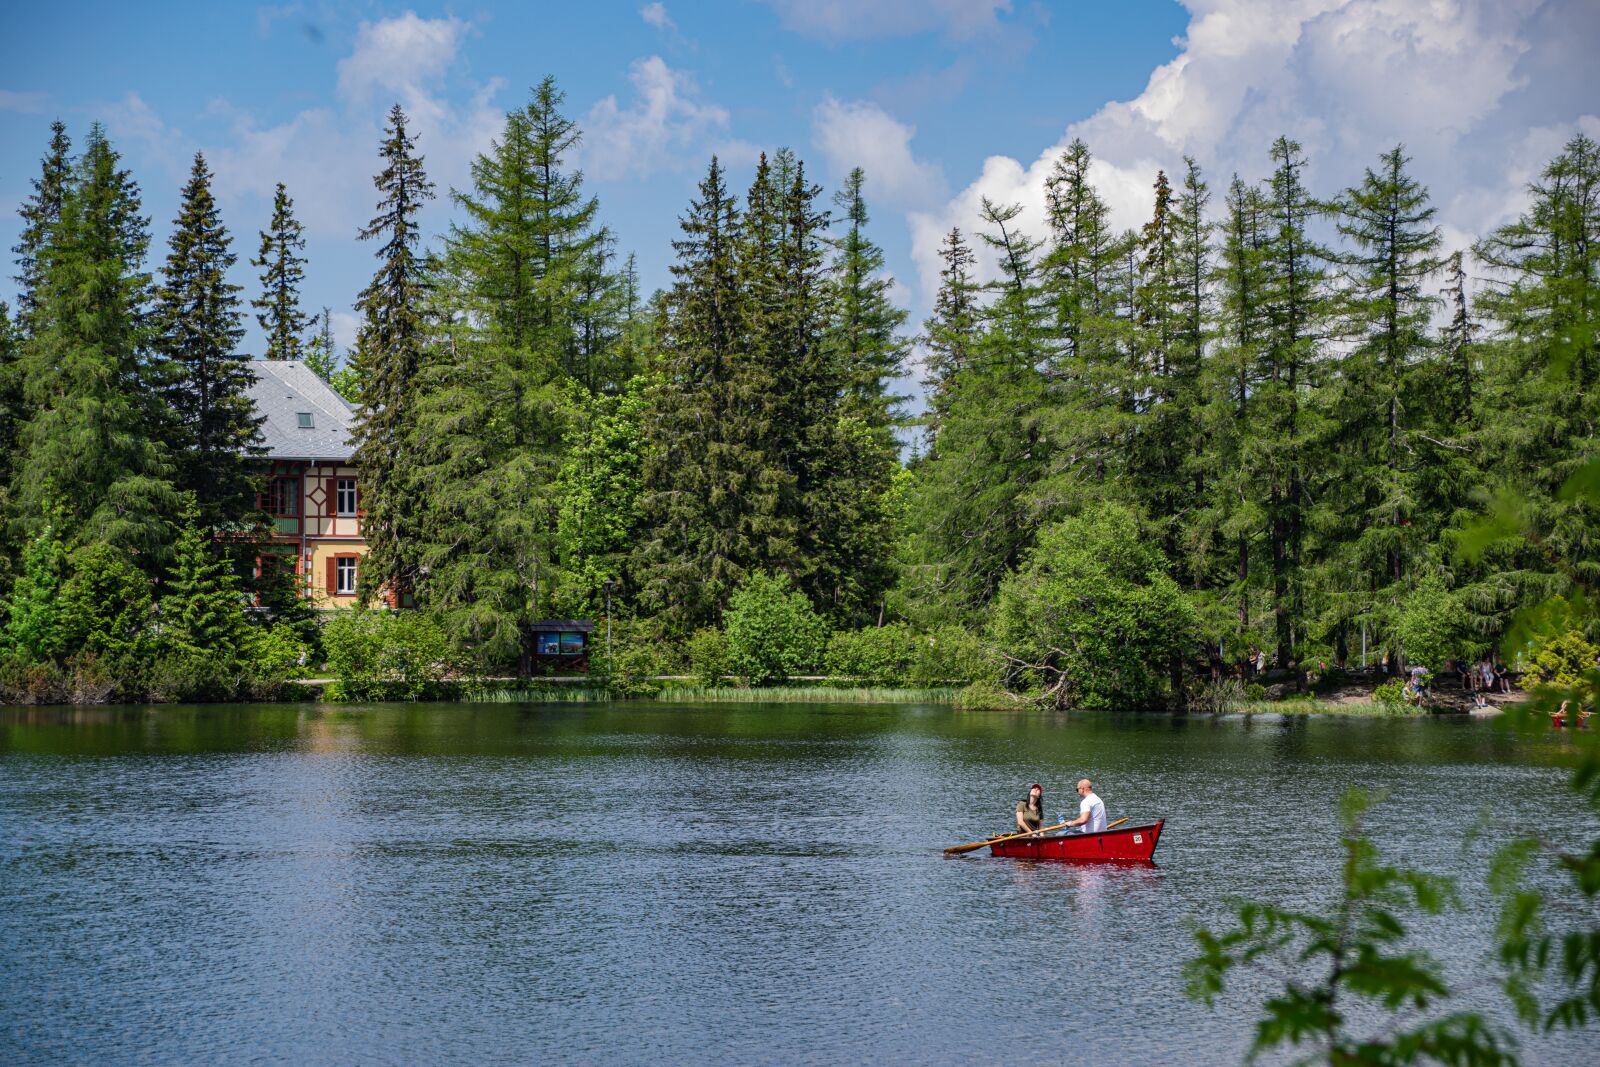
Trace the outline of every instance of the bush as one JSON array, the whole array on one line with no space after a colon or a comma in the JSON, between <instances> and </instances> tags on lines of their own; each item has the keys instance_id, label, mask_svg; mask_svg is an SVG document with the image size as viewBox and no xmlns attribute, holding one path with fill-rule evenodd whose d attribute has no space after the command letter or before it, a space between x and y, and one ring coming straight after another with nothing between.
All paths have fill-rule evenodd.
<instances>
[{"instance_id":1,"label":"bush","mask_svg":"<svg viewBox=\"0 0 1600 1067\"><path fill-rule=\"evenodd\" d=\"M1393 679L1379 685L1374 691L1373 696L1375 701L1381 705L1393 709L1398 709L1408 707L1408 702L1405 697L1405 685L1400 679Z\"/></svg>"},{"instance_id":2,"label":"bush","mask_svg":"<svg viewBox=\"0 0 1600 1067\"><path fill-rule=\"evenodd\" d=\"M1266 699L1266 688L1262 684L1253 682L1245 685L1244 689L1245 697L1251 701L1262 701Z\"/></svg>"},{"instance_id":3,"label":"bush","mask_svg":"<svg viewBox=\"0 0 1600 1067\"><path fill-rule=\"evenodd\" d=\"M324 626L322 642L327 653L327 663L337 680L327 695L334 700L418 699L437 690L443 679L454 672L445 632L431 616L416 610L391 612L360 609L334 614Z\"/></svg>"},{"instance_id":4,"label":"bush","mask_svg":"<svg viewBox=\"0 0 1600 1067\"><path fill-rule=\"evenodd\" d=\"M732 668L726 638L721 631L713 627L705 627L695 632L686 644L690 671L702 685L714 687L723 685Z\"/></svg>"},{"instance_id":5,"label":"bush","mask_svg":"<svg viewBox=\"0 0 1600 1067\"><path fill-rule=\"evenodd\" d=\"M867 684L891 686L906 685L917 671L929 641L905 623L892 623L884 626L851 631L836 631L829 640L825 658L825 668L828 674L852 678Z\"/></svg>"},{"instance_id":6,"label":"bush","mask_svg":"<svg viewBox=\"0 0 1600 1067\"><path fill-rule=\"evenodd\" d=\"M812 671L820 665L827 639L827 628L803 593L793 589L787 577L756 572L748 577L731 597L724 619L724 630L731 667L750 684L763 685Z\"/></svg>"},{"instance_id":7,"label":"bush","mask_svg":"<svg viewBox=\"0 0 1600 1067\"><path fill-rule=\"evenodd\" d=\"M1018 694L992 682L975 682L958 691L954 700L954 707L958 710L1008 710L1028 706L1032 701L1032 697Z\"/></svg>"},{"instance_id":8,"label":"bush","mask_svg":"<svg viewBox=\"0 0 1600 1067\"><path fill-rule=\"evenodd\" d=\"M1152 540L1142 536L1135 515L1122 506L1106 504L1045 529L1025 565L1001 583L993 631L1009 662L1008 679L1014 686L1041 688L1056 705L1088 708L1141 707L1158 701L1166 687L1171 659L1188 652L1196 627L1194 609L1173 580L1163 572L1161 553Z\"/></svg>"},{"instance_id":9,"label":"bush","mask_svg":"<svg viewBox=\"0 0 1600 1067\"><path fill-rule=\"evenodd\" d=\"M1219 681L1206 684L1193 701L1193 706L1196 711L1213 714L1224 714L1235 710L1247 700L1246 687L1236 679L1225 678Z\"/></svg>"},{"instance_id":10,"label":"bush","mask_svg":"<svg viewBox=\"0 0 1600 1067\"><path fill-rule=\"evenodd\" d=\"M919 655L912 671L911 682L917 686L957 681L1000 683L999 658L995 650L977 634L958 626L946 625L935 628L926 634L919 646Z\"/></svg>"},{"instance_id":11,"label":"bush","mask_svg":"<svg viewBox=\"0 0 1600 1067\"><path fill-rule=\"evenodd\" d=\"M1537 638L1532 649L1532 675L1537 683L1566 689L1578 686L1588 674L1596 669L1596 657L1600 655L1600 651L1576 629L1569 629L1553 636Z\"/></svg>"}]
</instances>

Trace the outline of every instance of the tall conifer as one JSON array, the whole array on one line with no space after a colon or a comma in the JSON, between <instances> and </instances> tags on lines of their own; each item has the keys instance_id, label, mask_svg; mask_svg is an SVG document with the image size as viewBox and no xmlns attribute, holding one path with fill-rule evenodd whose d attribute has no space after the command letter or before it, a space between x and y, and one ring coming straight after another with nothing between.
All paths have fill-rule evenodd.
<instances>
[{"instance_id":1,"label":"tall conifer","mask_svg":"<svg viewBox=\"0 0 1600 1067\"><path fill-rule=\"evenodd\" d=\"M362 569L362 582L369 593L386 583L402 594L415 587L423 487L413 478L412 459L406 451L413 427L417 376L423 360L426 331L423 316L426 282L417 217L424 203L435 195L399 104L390 110L387 131L379 149L385 167L373 180L380 194L377 213L358 235L364 240L378 240L378 269L356 304L363 318L356 350L362 397L355 432L355 460L362 472L366 512L363 528L369 544L368 565Z\"/></svg>"},{"instance_id":2,"label":"tall conifer","mask_svg":"<svg viewBox=\"0 0 1600 1067\"><path fill-rule=\"evenodd\" d=\"M46 154L42 159L40 176L32 181L33 193L18 210L23 223L18 243L12 248L17 260L18 316L26 329L34 333L42 327L34 319L39 299L46 249L52 239L52 231L60 220L62 207L71 179L70 141L63 123L57 119L51 126L52 135Z\"/></svg>"},{"instance_id":3,"label":"tall conifer","mask_svg":"<svg viewBox=\"0 0 1600 1067\"><path fill-rule=\"evenodd\" d=\"M844 365L848 392L847 407L857 418L886 432L895 419L896 405L905 398L892 395L893 382L900 374L908 345L901 332L908 314L893 304L890 294L894 281L884 274L884 252L867 236L868 213L864 195L865 175L860 167L853 168L834 201L846 226L844 234L833 241L835 252L831 272L833 318L829 325L829 346Z\"/></svg>"},{"instance_id":4,"label":"tall conifer","mask_svg":"<svg viewBox=\"0 0 1600 1067\"><path fill-rule=\"evenodd\" d=\"M170 462L162 441L164 410L152 384L146 320L149 278L142 270L148 245L147 221L140 216L138 189L98 125L92 127L62 203L61 218L41 255L36 308L42 328L25 342L22 359L23 389L29 417L20 432L11 501L13 513L26 533L37 532L57 507L56 529L69 545L101 540L137 553L149 566L160 562L169 543L177 499L172 487Z\"/></svg>"},{"instance_id":5,"label":"tall conifer","mask_svg":"<svg viewBox=\"0 0 1600 1067\"><path fill-rule=\"evenodd\" d=\"M237 259L211 191L211 173L202 155L197 153L182 198L161 280L155 295L156 347L164 358L165 392L175 423L171 437L177 469L177 489L194 494L201 528L209 531L243 522L253 515L262 469L258 430L264 418L257 414L247 392L254 380L249 358L236 350L243 333L239 289L225 278Z\"/></svg>"},{"instance_id":6,"label":"tall conifer","mask_svg":"<svg viewBox=\"0 0 1600 1067\"><path fill-rule=\"evenodd\" d=\"M267 230L260 231L260 250L250 263L261 270L261 295L251 302L258 322L266 337L265 358L273 360L301 359L304 352L304 334L311 321L300 310L299 289L304 278L305 258L303 254L305 242L301 225L293 215L293 204L282 182L275 189L272 219Z\"/></svg>"}]
</instances>

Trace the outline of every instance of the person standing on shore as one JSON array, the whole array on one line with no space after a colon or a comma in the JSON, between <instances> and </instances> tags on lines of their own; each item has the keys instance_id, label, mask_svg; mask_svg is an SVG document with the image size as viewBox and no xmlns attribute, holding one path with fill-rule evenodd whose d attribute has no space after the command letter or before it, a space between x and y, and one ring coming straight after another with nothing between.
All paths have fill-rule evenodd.
<instances>
[{"instance_id":1,"label":"person standing on shore","mask_svg":"<svg viewBox=\"0 0 1600 1067\"><path fill-rule=\"evenodd\" d=\"M1080 797L1080 813L1077 819L1065 823L1067 829L1082 827L1082 833L1094 833L1105 832L1107 825L1105 806L1099 797L1094 793L1091 781L1086 778L1077 782L1077 791Z\"/></svg>"}]
</instances>

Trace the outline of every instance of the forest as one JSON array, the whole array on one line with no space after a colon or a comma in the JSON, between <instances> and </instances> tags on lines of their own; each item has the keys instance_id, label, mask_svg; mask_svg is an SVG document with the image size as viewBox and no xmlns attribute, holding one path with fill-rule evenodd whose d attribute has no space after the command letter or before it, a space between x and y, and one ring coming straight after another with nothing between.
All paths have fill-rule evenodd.
<instances>
[{"instance_id":1,"label":"forest","mask_svg":"<svg viewBox=\"0 0 1600 1067\"><path fill-rule=\"evenodd\" d=\"M228 280L240 256L198 154L159 266L136 182L99 125L76 146L57 122L21 214L16 306L0 316L0 700L262 696L327 658L413 645L457 673L528 673L536 618L611 616L616 651L597 663L608 678L680 673L768 682L821 672L873 683L969 683L995 698L1075 707L1182 706L1256 653L1289 674L1379 661L1432 668L1496 653L1563 683L1593 667L1597 447L1600 299L1600 146L1581 134L1540 167L1518 218L1451 250L1401 145L1348 173L1346 189L1309 187L1305 152L1288 136L1262 147L1265 181L1208 176L1197 159L1153 176L1148 222L1120 232L1094 182L1090 147L1074 141L1054 164L1042 219L987 201L975 232L947 234L933 313L919 327L896 302L868 209L871 176L858 170L829 192L787 148L761 157L745 187L713 157L682 213L668 288L646 295L573 162L581 134L546 78L472 166L445 233L422 233L418 212L440 193L398 104L375 158L375 213L352 232L375 253L353 349L338 352L326 312L301 306L306 242L283 184L247 260L260 282L250 293ZM416 608L323 621L297 597L293 575L250 567L266 527L256 415L246 396L252 358L305 360L356 407L368 556L363 591L400 590ZM250 313L266 338L262 353L239 351Z\"/></svg>"}]
</instances>

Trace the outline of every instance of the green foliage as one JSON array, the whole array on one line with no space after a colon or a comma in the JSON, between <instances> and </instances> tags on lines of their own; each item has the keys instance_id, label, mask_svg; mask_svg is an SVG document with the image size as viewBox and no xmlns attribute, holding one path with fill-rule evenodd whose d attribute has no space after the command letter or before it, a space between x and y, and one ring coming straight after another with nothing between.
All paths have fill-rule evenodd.
<instances>
[{"instance_id":1,"label":"green foliage","mask_svg":"<svg viewBox=\"0 0 1600 1067\"><path fill-rule=\"evenodd\" d=\"M1468 1065L1515 1064L1509 1036L1476 1014L1464 1012L1436 1014L1450 995L1441 967L1425 952L1409 945L1405 920L1412 914L1435 916L1461 907L1456 887L1450 879L1384 863L1362 822L1374 800L1365 793L1351 788L1340 802L1344 853L1338 897L1331 907L1300 911L1248 900L1237 905L1237 925L1220 933L1198 926L1195 933L1201 952L1184 967L1189 996L1210 1006L1238 971L1263 971L1282 986L1265 1001L1249 1060L1286 1046L1313 1050L1305 1060L1342 1064L1408 1064L1434 1062ZM1366 1033L1358 1032L1351 1016L1361 1014L1351 1004L1380 1009L1379 1022Z\"/></svg>"},{"instance_id":2,"label":"green foliage","mask_svg":"<svg viewBox=\"0 0 1600 1067\"><path fill-rule=\"evenodd\" d=\"M21 571L5 604L4 629L0 631L0 648L26 665L52 659L65 648L65 636L62 630L60 606L61 588L66 572L66 552L52 525L46 527L26 545L23 556Z\"/></svg>"},{"instance_id":3,"label":"green foliage","mask_svg":"<svg viewBox=\"0 0 1600 1067\"><path fill-rule=\"evenodd\" d=\"M1531 651L1532 672L1538 683L1563 689L1569 689L1580 686L1600 661L1600 650L1577 630L1568 630L1537 642Z\"/></svg>"},{"instance_id":4,"label":"green foliage","mask_svg":"<svg viewBox=\"0 0 1600 1067\"><path fill-rule=\"evenodd\" d=\"M809 672L820 666L827 639L828 629L803 593L795 589L786 575L773 576L758 571L744 581L731 597L723 623L730 667L750 684L762 685Z\"/></svg>"},{"instance_id":5,"label":"green foliage","mask_svg":"<svg viewBox=\"0 0 1600 1067\"><path fill-rule=\"evenodd\" d=\"M733 670L727 639L721 630L713 627L705 627L696 631L687 641L687 654L690 671L703 686L716 687L725 684L727 675Z\"/></svg>"},{"instance_id":6,"label":"green foliage","mask_svg":"<svg viewBox=\"0 0 1600 1067\"><path fill-rule=\"evenodd\" d=\"M303 336L309 323L299 305L299 288L304 279L305 260L304 255L305 241L301 225L293 215L293 203L281 181L275 188L272 218L268 229L260 232L259 252L250 264L261 270L261 295L251 302L259 325L266 337L265 359L288 360L301 358L306 347ZM326 381L332 370L332 354L330 345L323 348L314 365L310 353L306 352L307 363Z\"/></svg>"},{"instance_id":7,"label":"green foliage","mask_svg":"<svg viewBox=\"0 0 1600 1067\"><path fill-rule=\"evenodd\" d=\"M923 657L928 640L907 624L891 623L884 626L852 631L837 631L830 637L825 656L825 669L829 675L851 678L873 685L903 685L911 682Z\"/></svg>"},{"instance_id":8,"label":"green foliage","mask_svg":"<svg viewBox=\"0 0 1600 1067\"><path fill-rule=\"evenodd\" d=\"M1442 669L1450 659L1467 656L1471 639L1465 626L1466 610L1457 597L1436 576L1429 576L1421 581L1404 599L1397 614L1395 632L1408 662L1426 666L1433 670Z\"/></svg>"},{"instance_id":9,"label":"green foliage","mask_svg":"<svg viewBox=\"0 0 1600 1067\"><path fill-rule=\"evenodd\" d=\"M994 636L1008 663L1007 678L1014 686L1039 689L1054 705L1086 708L1141 708L1161 699L1171 658L1187 653L1194 630L1193 609L1171 578L1162 571L1159 551L1142 536L1136 516L1121 506L1105 505L1042 530L1037 547L1022 568L1002 585L994 619Z\"/></svg>"},{"instance_id":10,"label":"green foliage","mask_svg":"<svg viewBox=\"0 0 1600 1067\"><path fill-rule=\"evenodd\" d=\"M96 544L76 550L69 559L70 575L62 587L59 603L62 648L93 654L117 670L138 672L154 647L151 625L154 607L150 581L126 554L106 544Z\"/></svg>"},{"instance_id":11,"label":"green foliage","mask_svg":"<svg viewBox=\"0 0 1600 1067\"><path fill-rule=\"evenodd\" d=\"M640 519L639 502L642 453L641 423L645 405L646 379L640 377L629 381L623 394L591 396L573 385L569 408L573 411L564 440L565 455L558 475L556 549L561 568L561 586L557 596L558 612L581 617L605 609L604 581L620 582L624 578L627 556L635 542Z\"/></svg>"},{"instance_id":12,"label":"green foliage","mask_svg":"<svg viewBox=\"0 0 1600 1067\"><path fill-rule=\"evenodd\" d=\"M1405 694L1405 683L1398 679L1392 679L1381 684L1374 690L1373 697L1376 702L1391 709L1399 709L1409 706Z\"/></svg>"},{"instance_id":13,"label":"green foliage","mask_svg":"<svg viewBox=\"0 0 1600 1067\"><path fill-rule=\"evenodd\" d=\"M162 644L172 651L215 661L224 674L240 663L250 625L244 614L245 600L240 581L216 543L198 526L199 514L190 499L184 511L185 523L174 546L174 565L159 604Z\"/></svg>"},{"instance_id":14,"label":"green foliage","mask_svg":"<svg viewBox=\"0 0 1600 1067\"><path fill-rule=\"evenodd\" d=\"M325 625L322 639L328 666L337 680L327 696L335 701L414 700L430 695L454 669L445 630L430 616L420 611L387 612L372 610L355 610L335 613Z\"/></svg>"}]
</instances>

